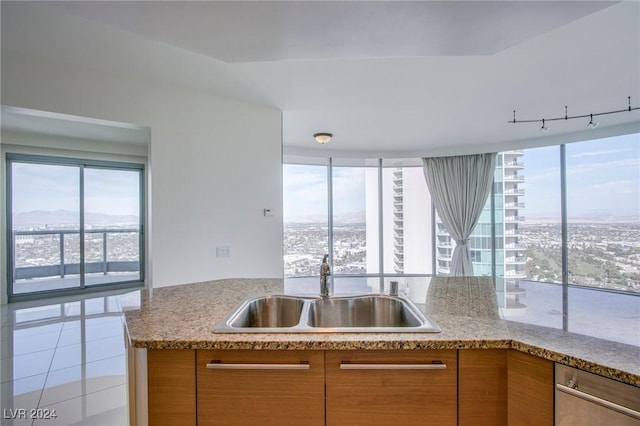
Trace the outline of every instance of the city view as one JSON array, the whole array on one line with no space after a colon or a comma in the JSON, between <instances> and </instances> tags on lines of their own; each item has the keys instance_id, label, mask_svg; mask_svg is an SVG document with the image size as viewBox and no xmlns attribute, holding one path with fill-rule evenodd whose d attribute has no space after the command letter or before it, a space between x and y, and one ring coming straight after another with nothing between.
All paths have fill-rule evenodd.
<instances>
[{"instance_id":1,"label":"city view","mask_svg":"<svg viewBox=\"0 0 640 426\"><path fill-rule=\"evenodd\" d=\"M34 158L26 156L16 159L11 158L8 167L11 184L11 234L12 276L11 295L75 287L137 280L140 276L141 247L140 243L141 169L134 165L130 168L109 168L103 163L95 167L80 160L69 159L63 164L42 157ZM83 217L83 253L81 253L80 217Z\"/></svg>"},{"instance_id":2,"label":"city view","mask_svg":"<svg viewBox=\"0 0 640 426\"><path fill-rule=\"evenodd\" d=\"M61 260L61 253L60 246L65 247L62 255L66 264L76 264L80 262L80 248L79 233L77 229L70 229L61 224L50 228L38 227L20 227L14 228L16 232L14 238L15 249L14 266L18 268L30 266L59 265ZM102 262L105 258L104 248L105 238L107 248L106 257L108 261L138 261L139 245L138 232L131 229L136 229L137 225L133 224L114 224L107 227L88 227L85 231L85 262Z\"/></svg>"},{"instance_id":3,"label":"city view","mask_svg":"<svg viewBox=\"0 0 640 426\"><path fill-rule=\"evenodd\" d=\"M640 293L640 223L586 223L568 225L570 239L569 246L569 280L572 284ZM526 258L525 270L527 280L557 283L562 283L561 268L561 232L559 224L528 224L521 227L521 242L526 247L524 251ZM284 233L284 251L285 277L318 275L322 257L327 251L328 228L326 224L318 223L286 223ZM334 265L344 273L359 274L366 274L366 223L355 223L340 227L340 241L350 241L349 246L339 246L334 248ZM425 263L430 263L432 259L424 259Z\"/></svg>"}]
</instances>

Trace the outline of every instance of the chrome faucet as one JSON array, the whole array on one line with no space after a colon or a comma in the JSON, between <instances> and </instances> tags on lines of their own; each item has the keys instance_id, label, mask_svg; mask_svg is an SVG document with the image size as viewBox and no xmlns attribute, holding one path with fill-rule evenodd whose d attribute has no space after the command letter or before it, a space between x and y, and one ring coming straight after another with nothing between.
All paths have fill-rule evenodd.
<instances>
[{"instance_id":1,"label":"chrome faucet","mask_svg":"<svg viewBox=\"0 0 640 426\"><path fill-rule=\"evenodd\" d=\"M330 282L329 278L331 274L331 268L328 262L328 254L325 254L323 258L322 264L320 268L320 294L322 297L326 297L330 296Z\"/></svg>"}]
</instances>

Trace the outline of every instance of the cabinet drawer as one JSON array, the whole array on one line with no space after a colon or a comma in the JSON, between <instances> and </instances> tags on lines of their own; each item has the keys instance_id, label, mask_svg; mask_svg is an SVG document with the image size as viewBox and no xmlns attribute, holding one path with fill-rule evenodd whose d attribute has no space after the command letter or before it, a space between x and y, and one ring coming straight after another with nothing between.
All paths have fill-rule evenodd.
<instances>
[{"instance_id":1,"label":"cabinet drawer","mask_svg":"<svg viewBox=\"0 0 640 426\"><path fill-rule=\"evenodd\" d=\"M198 425L245 425L249 424L270 425L324 425L324 353L320 351L286 351L198 350L197 355L197 397Z\"/></svg>"},{"instance_id":2,"label":"cabinet drawer","mask_svg":"<svg viewBox=\"0 0 640 426\"><path fill-rule=\"evenodd\" d=\"M327 413L327 425L430 425L455 426L457 422L457 358L455 350L434 350L430 351L330 351L325 354Z\"/></svg>"}]
</instances>

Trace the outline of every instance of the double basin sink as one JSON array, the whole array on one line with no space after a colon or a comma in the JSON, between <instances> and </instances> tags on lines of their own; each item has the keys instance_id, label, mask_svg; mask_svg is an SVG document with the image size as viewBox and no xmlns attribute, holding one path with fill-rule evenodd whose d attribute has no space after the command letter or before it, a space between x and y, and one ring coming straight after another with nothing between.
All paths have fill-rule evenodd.
<instances>
[{"instance_id":1,"label":"double basin sink","mask_svg":"<svg viewBox=\"0 0 640 426\"><path fill-rule=\"evenodd\" d=\"M334 332L405 332L436 333L441 331L439 327L428 319L411 301L402 296L392 296L381 294L335 297L307 297L263 294L250 296L241 303L221 322L215 326L213 331L217 333L311 333Z\"/></svg>"}]
</instances>

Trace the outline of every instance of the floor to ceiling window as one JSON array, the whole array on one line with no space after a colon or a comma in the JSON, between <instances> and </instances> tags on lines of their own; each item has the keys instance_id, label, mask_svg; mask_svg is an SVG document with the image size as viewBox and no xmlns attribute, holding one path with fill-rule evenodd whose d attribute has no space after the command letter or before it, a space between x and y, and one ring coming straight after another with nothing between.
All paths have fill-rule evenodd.
<instances>
[{"instance_id":1,"label":"floor to ceiling window","mask_svg":"<svg viewBox=\"0 0 640 426\"><path fill-rule=\"evenodd\" d=\"M318 275L321 262L324 255L329 253L328 240L328 167L321 165L307 165L285 164L283 168L283 178L284 186L283 190L284 232L284 272L286 277L294 277Z\"/></svg>"},{"instance_id":2,"label":"floor to ceiling window","mask_svg":"<svg viewBox=\"0 0 640 426\"><path fill-rule=\"evenodd\" d=\"M527 178L525 188L527 215L519 234L526 258L525 271L527 276L516 280L510 294L511 302L506 304L503 313L511 320L542 325L630 344L640 347L640 133L622 136L526 150L523 156ZM563 194L567 204L563 210Z\"/></svg>"},{"instance_id":3,"label":"floor to ceiling window","mask_svg":"<svg viewBox=\"0 0 640 426\"><path fill-rule=\"evenodd\" d=\"M79 290L96 286L143 282L143 166L138 164L93 161L65 158L7 154L7 196L9 252L9 297L65 290Z\"/></svg>"},{"instance_id":4,"label":"floor to ceiling window","mask_svg":"<svg viewBox=\"0 0 640 426\"><path fill-rule=\"evenodd\" d=\"M419 287L420 278L433 273L431 202L419 160L408 166L406 160L357 160L330 159L327 165L284 164L284 258L286 279L296 277L295 281L290 281L297 291L317 293L319 268L324 254L329 254L333 269L334 291L339 292L384 291L391 277L399 282L400 288L406 291L412 286Z\"/></svg>"},{"instance_id":5,"label":"floor to ceiling window","mask_svg":"<svg viewBox=\"0 0 640 426\"><path fill-rule=\"evenodd\" d=\"M499 153L492 191L469 242L475 275L493 276L499 303L504 317L510 320L557 328L640 346L640 133L575 143ZM424 287L424 276L448 275L454 243L437 217L432 219L432 207L420 160L360 160L358 164L348 164L346 160L327 159L326 164L319 166L285 165L285 277L297 277L295 290L302 289L317 295L319 266L324 253L331 253L334 263L336 291L386 291L391 279L400 281L400 288L407 292ZM318 221L296 219L287 211L298 211L301 207L313 210ZM306 171L299 176L291 174L291 170Z\"/></svg>"},{"instance_id":6,"label":"floor to ceiling window","mask_svg":"<svg viewBox=\"0 0 640 426\"><path fill-rule=\"evenodd\" d=\"M568 273L568 331L591 335L595 319L602 334L608 335L611 339L640 345L640 134L635 134L566 145L567 227ZM629 338L629 329L635 330L635 339ZM626 294L636 294L630 298Z\"/></svg>"},{"instance_id":7,"label":"floor to ceiling window","mask_svg":"<svg viewBox=\"0 0 640 426\"><path fill-rule=\"evenodd\" d=\"M505 295L503 311L508 318L540 325L561 328L563 323L563 314L562 276L561 189L561 167L559 146L525 149L519 159L520 173L526 177L519 193L514 190L506 189L505 200L507 204L517 205L526 215L521 215L522 221L510 229L505 230L506 245L520 249L511 260L520 262L524 276L513 279L505 279Z\"/></svg>"},{"instance_id":8,"label":"floor to ceiling window","mask_svg":"<svg viewBox=\"0 0 640 426\"><path fill-rule=\"evenodd\" d=\"M334 274L375 274L380 271L378 250L377 243L379 239L378 178L378 167L343 167L335 166L331 168L332 178L332 212L333 270Z\"/></svg>"}]
</instances>

